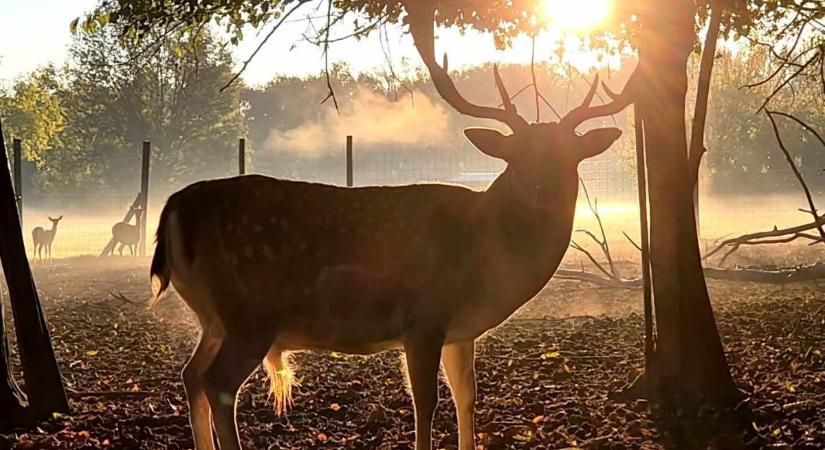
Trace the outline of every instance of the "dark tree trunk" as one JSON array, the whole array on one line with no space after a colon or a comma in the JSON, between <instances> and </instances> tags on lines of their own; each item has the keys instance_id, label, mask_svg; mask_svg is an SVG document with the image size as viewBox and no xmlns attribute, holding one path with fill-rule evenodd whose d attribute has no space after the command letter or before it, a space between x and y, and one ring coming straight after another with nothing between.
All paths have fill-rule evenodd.
<instances>
[{"instance_id":1,"label":"dark tree trunk","mask_svg":"<svg viewBox=\"0 0 825 450\"><path fill-rule=\"evenodd\" d=\"M5 332L3 306L0 302L0 431L12 429L17 423L19 418L23 416L23 407L25 396L20 390L15 381L12 373L9 358L9 348Z\"/></svg>"},{"instance_id":2,"label":"dark tree trunk","mask_svg":"<svg viewBox=\"0 0 825 450\"><path fill-rule=\"evenodd\" d=\"M0 302L0 430L7 430L14 426L19 418L23 415L23 405L25 401L25 396L20 390L14 379L9 358L10 354L5 331L4 310L4 305ZM7 150L3 139L2 126L0 123L0 170L9 172L8 157ZM0 300L4 297L0 293ZM0 289L2 289L2 283L0 283Z\"/></svg>"},{"instance_id":3,"label":"dark tree trunk","mask_svg":"<svg viewBox=\"0 0 825 450\"><path fill-rule=\"evenodd\" d=\"M657 336L657 342L651 373L646 374L644 381L647 396L661 396L678 399L683 404L709 401L729 405L740 396L730 373L717 330L702 269L694 211L693 178L689 162L685 120L687 83L687 62L695 41L694 19L695 9L693 0L671 1L668 7L654 8L644 19L639 52L643 81L635 103L643 119L649 181L650 217L650 247Z\"/></svg>"},{"instance_id":4,"label":"dark tree trunk","mask_svg":"<svg viewBox=\"0 0 825 450\"><path fill-rule=\"evenodd\" d=\"M0 229L3 233L0 237L0 257L9 292L28 399L27 416L33 418L42 418L53 412L68 412L68 404L62 380L51 343L48 328L41 307L26 255L22 235L6 153L4 148L0 155Z\"/></svg>"}]
</instances>

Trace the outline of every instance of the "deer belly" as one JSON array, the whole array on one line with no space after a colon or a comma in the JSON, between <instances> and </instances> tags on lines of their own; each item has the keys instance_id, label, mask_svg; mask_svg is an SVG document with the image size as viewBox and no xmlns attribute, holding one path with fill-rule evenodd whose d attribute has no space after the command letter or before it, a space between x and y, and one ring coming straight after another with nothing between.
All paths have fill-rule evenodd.
<instances>
[{"instance_id":1,"label":"deer belly","mask_svg":"<svg viewBox=\"0 0 825 450\"><path fill-rule=\"evenodd\" d=\"M400 346L400 342L403 331L403 314L390 308L373 305L367 305L343 301L319 310L309 317L304 315L296 316L287 315L281 318L276 340L280 347L289 350L324 350L357 354L371 354Z\"/></svg>"},{"instance_id":2,"label":"deer belly","mask_svg":"<svg viewBox=\"0 0 825 450\"><path fill-rule=\"evenodd\" d=\"M307 294L291 301L295 307L286 309L278 321L280 325L277 340L284 348L296 350L301 349L328 350L346 353L367 354L398 347L404 332L408 308L413 298L388 277L360 267L341 265L325 269L318 274Z\"/></svg>"}]
</instances>

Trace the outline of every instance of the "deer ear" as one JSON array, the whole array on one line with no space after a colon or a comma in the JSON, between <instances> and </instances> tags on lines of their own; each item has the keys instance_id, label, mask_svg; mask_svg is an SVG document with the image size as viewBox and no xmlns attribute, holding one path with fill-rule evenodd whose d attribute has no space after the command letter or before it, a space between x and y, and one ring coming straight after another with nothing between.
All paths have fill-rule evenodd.
<instances>
[{"instance_id":1,"label":"deer ear","mask_svg":"<svg viewBox=\"0 0 825 450\"><path fill-rule=\"evenodd\" d=\"M583 160L600 154L606 150L622 135L622 131L617 128L601 128L587 131L583 136L578 137L580 158Z\"/></svg>"},{"instance_id":2,"label":"deer ear","mask_svg":"<svg viewBox=\"0 0 825 450\"><path fill-rule=\"evenodd\" d=\"M466 128L463 132L470 142L481 151L489 156L501 159L508 162L511 160L514 150L512 135L505 135L498 130L486 128Z\"/></svg>"}]
</instances>

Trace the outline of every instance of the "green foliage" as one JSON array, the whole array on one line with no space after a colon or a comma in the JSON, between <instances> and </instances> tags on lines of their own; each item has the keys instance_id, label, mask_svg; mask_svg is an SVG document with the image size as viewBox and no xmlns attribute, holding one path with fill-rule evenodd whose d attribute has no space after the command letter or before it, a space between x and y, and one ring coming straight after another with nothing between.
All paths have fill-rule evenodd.
<instances>
[{"instance_id":1,"label":"green foliage","mask_svg":"<svg viewBox=\"0 0 825 450\"><path fill-rule=\"evenodd\" d=\"M798 191L799 186L780 150L766 114L756 112L773 88L768 84L743 89L744 85L762 79L774 69L767 49L758 47L738 55L725 54L717 59L710 97L707 136L708 149L707 164L711 189L717 192L745 193L756 192ZM771 100L771 109L790 113L817 129L821 133L825 132L825 100L816 79L801 77L792 82L791 89L785 90ZM825 189L825 178L821 175L825 164L823 148L817 140L792 121L779 117L778 121L782 138L810 185L818 191Z\"/></svg>"},{"instance_id":2,"label":"green foliage","mask_svg":"<svg viewBox=\"0 0 825 450\"><path fill-rule=\"evenodd\" d=\"M134 186L139 164L139 147L144 139L153 143L153 182L178 186L195 179L226 175L235 159L233 150L245 132L245 126L239 86L232 87L221 93L220 88L232 77L232 60L226 48L207 33L197 35L171 34L159 40L160 44L150 52L141 46L120 46L118 30L106 28L95 34L77 34L71 47L68 66L59 72L51 68L38 71L16 84L4 101L3 113L9 136L22 137L25 143L26 157L37 164L37 184L43 190L80 189L87 190Z\"/></svg>"},{"instance_id":3,"label":"green foliage","mask_svg":"<svg viewBox=\"0 0 825 450\"><path fill-rule=\"evenodd\" d=\"M156 32L175 31L194 32L213 22L221 23L232 36L235 43L243 37L243 27L247 25L257 28L278 18L283 12L306 0L215 0L208 2L194 2L187 0L171 0L160 2L140 0L106 0L92 13L71 23L71 29L94 32L107 24L120 26L121 38L142 41ZM508 46L513 37L519 34L532 34L545 25L542 0L415 0L433 4L437 11L435 19L439 25L493 32L498 47ZM730 36L744 36L756 31L771 35L786 33L797 24L819 20L825 18L825 6L812 1L786 0L695 0L699 21L696 28L707 19L708 5L721 5L724 9L723 34ZM606 36L631 44L635 41L646 11L668 5L660 0L615 0L611 19L598 30L591 31L591 46L606 46ZM332 23L338 23L350 17L356 30L371 30L364 23L383 22L400 23L404 17L403 0L330 0L334 5Z\"/></svg>"},{"instance_id":4,"label":"green foliage","mask_svg":"<svg viewBox=\"0 0 825 450\"><path fill-rule=\"evenodd\" d=\"M3 116L5 137L8 143L14 138L19 138L25 141L25 157L39 166L43 165L48 153L54 149L60 134L66 126L65 113L61 97L63 87L57 71L53 66L46 66L15 82L9 93L0 103L0 112Z\"/></svg>"}]
</instances>

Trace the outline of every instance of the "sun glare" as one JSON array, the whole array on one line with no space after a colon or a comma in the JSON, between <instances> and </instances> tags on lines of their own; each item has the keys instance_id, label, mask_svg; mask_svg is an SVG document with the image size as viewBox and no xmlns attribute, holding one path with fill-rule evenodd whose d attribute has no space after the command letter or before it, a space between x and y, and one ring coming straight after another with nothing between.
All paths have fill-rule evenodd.
<instances>
[{"instance_id":1,"label":"sun glare","mask_svg":"<svg viewBox=\"0 0 825 450\"><path fill-rule=\"evenodd\" d=\"M580 30L585 30L593 28L603 23L608 17L610 13L612 5L612 0L543 0L543 6L544 14L551 24L565 29Z\"/></svg>"}]
</instances>

